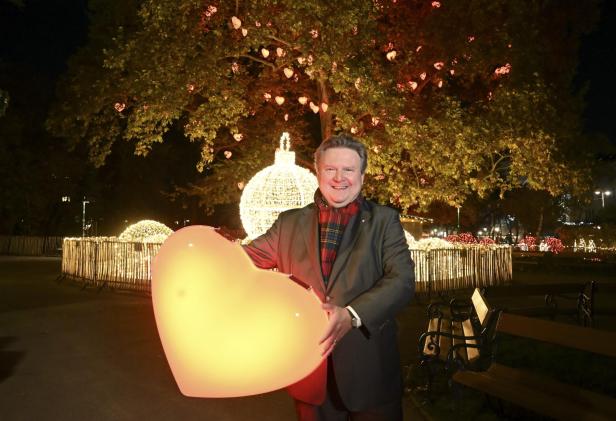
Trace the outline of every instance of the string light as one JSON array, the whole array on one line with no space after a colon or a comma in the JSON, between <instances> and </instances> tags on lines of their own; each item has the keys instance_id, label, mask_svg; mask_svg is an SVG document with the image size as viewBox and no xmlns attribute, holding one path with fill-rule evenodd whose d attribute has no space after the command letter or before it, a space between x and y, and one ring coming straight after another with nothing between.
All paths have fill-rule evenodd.
<instances>
[{"instance_id":1,"label":"string light","mask_svg":"<svg viewBox=\"0 0 616 421\"><path fill-rule=\"evenodd\" d=\"M268 230L280 213L286 210L305 206L313 201L313 197L318 185L317 179L310 171L295 164L295 152L290 151L290 139L289 134L285 132L280 139L280 146L275 153L275 163L258 172L245 186L240 201L240 215L243 226L250 239L254 239Z\"/></svg>"},{"instance_id":2,"label":"string light","mask_svg":"<svg viewBox=\"0 0 616 421\"><path fill-rule=\"evenodd\" d=\"M173 231L165 225L156 221L150 220L143 220L129 226L120 234L119 239L127 241L150 242L163 242Z\"/></svg>"}]
</instances>

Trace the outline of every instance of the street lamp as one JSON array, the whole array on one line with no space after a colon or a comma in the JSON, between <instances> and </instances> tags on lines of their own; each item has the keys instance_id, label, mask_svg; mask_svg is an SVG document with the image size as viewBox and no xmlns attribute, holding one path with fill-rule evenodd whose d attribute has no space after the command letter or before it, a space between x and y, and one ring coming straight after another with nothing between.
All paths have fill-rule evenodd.
<instances>
[{"instance_id":1,"label":"street lamp","mask_svg":"<svg viewBox=\"0 0 616 421\"><path fill-rule=\"evenodd\" d=\"M82 237L85 237L86 225L85 220L86 222L86 217L85 219L86 213L86 206L89 202L90 203L84 196L84 200L82 202Z\"/></svg>"},{"instance_id":2,"label":"street lamp","mask_svg":"<svg viewBox=\"0 0 616 421\"><path fill-rule=\"evenodd\" d=\"M612 192L608 190L597 190L596 192L595 190L595 195L601 196L602 209L603 208L605 207L605 196L610 196Z\"/></svg>"}]
</instances>

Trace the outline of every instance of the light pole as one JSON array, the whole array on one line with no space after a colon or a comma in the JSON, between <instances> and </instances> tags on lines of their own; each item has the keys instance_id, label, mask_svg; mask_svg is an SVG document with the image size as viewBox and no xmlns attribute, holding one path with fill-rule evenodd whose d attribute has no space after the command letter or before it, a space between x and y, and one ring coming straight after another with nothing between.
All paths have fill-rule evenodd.
<instances>
[{"instance_id":1,"label":"light pole","mask_svg":"<svg viewBox=\"0 0 616 421\"><path fill-rule=\"evenodd\" d=\"M607 190L597 190L596 192L595 190L595 195L601 196L602 209L603 208L605 207L605 196L609 196L611 195L611 191Z\"/></svg>"},{"instance_id":2,"label":"light pole","mask_svg":"<svg viewBox=\"0 0 616 421\"><path fill-rule=\"evenodd\" d=\"M460 212L461 206L458 206L457 209L457 229L459 235L460 229Z\"/></svg>"},{"instance_id":3,"label":"light pole","mask_svg":"<svg viewBox=\"0 0 616 421\"><path fill-rule=\"evenodd\" d=\"M82 202L82 237L85 237L86 223L85 225L86 217L85 219L86 213L86 205L91 202L86 200L85 195L84 198Z\"/></svg>"}]
</instances>

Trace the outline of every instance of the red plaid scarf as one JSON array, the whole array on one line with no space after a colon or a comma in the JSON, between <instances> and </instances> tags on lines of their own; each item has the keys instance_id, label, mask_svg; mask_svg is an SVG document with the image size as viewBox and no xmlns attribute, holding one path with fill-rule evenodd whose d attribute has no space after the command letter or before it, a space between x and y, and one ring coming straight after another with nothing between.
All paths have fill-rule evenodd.
<instances>
[{"instance_id":1,"label":"red plaid scarf","mask_svg":"<svg viewBox=\"0 0 616 421\"><path fill-rule=\"evenodd\" d=\"M361 194L353 201L344 207L340 208L330 207L322 196L319 189L315 194L315 202L318 206L319 212L320 248L321 267L325 285L327 286L331 272L344 231L351 217L359 212L359 205L362 198Z\"/></svg>"}]
</instances>

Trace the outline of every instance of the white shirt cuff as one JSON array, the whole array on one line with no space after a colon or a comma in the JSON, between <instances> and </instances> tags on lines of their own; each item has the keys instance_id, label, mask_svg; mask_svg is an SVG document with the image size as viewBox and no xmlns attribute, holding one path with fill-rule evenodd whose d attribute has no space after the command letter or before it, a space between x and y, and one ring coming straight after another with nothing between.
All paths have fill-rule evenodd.
<instances>
[{"instance_id":1,"label":"white shirt cuff","mask_svg":"<svg viewBox=\"0 0 616 421\"><path fill-rule=\"evenodd\" d=\"M357 321L357 327L361 327L362 325L361 319L354 309L350 306L346 306L346 309L350 311L353 315Z\"/></svg>"}]
</instances>

